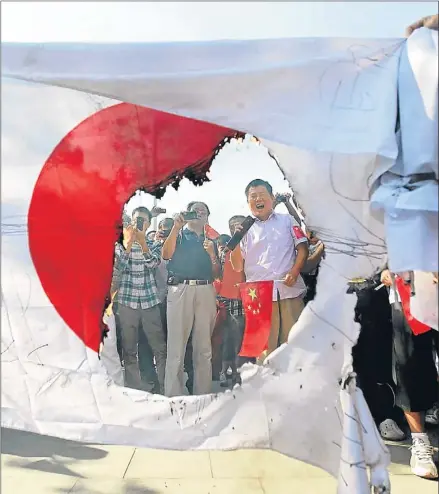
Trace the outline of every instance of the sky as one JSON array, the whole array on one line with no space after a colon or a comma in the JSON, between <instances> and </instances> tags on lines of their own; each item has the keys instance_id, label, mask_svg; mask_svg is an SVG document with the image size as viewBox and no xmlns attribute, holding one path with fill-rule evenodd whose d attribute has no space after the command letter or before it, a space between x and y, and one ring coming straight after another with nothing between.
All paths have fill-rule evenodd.
<instances>
[{"instance_id":1,"label":"sky","mask_svg":"<svg viewBox=\"0 0 439 494\"><path fill-rule=\"evenodd\" d=\"M127 42L194 41L221 39L245 39L291 37L325 37L402 38L406 26L424 16L437 12L437 4L433 2L251 2L116 2L112 3L102 2L2 2L1 9L2 42ZM222 233L227 232L227 220L231 215L248 213L244 192L246 184L253 178L263 178L271 182L276 192L288 192L288 185L263 146L247 143L240 145L236 143L224 148L213 165L210 176L212 182L197 188L185 180L177 192L170 187L159 204L171 214L183 210L191 200L202 200L208 204L212 212L210 223ZM132 199L127 207L128 213L137 205L152 206L152 196L140 194Z\"/></svg>"}]
</instances>

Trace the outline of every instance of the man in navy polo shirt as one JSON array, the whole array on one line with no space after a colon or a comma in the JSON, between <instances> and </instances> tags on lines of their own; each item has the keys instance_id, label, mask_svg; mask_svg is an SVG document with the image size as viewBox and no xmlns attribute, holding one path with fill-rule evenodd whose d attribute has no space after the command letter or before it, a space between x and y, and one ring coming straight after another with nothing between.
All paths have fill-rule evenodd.
<instances>
[{"instance_id":1,"label":"man in navy polo shirt","mask_svg":"<svg viewBox=\"0 0 439 494\"><path fill-rule=\"evenodd\" d=\"M205 237L205 230L210 212L206 204L199 202L189 203L188 211L197 212L197 218L186 222L182 214L174 216L174 225L162 248L163 259L168 260L168 287L167 308L168 338L167 342L168 354L165 377L165 396L178 396L184 394L183 370L186 345L192 332L192 340L194 376L193 391L195 395L210 393L212 384L212 356L211 339L216 316L216 295L213 285L214 279L220 277L221 269L217 253L213 242Z\"/></svg>"}]
</instances>

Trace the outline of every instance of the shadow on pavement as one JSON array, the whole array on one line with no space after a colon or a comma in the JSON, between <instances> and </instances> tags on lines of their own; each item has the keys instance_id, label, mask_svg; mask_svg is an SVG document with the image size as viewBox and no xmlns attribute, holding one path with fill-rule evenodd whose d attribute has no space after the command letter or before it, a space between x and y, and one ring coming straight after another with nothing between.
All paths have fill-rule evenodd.
<instances>
[{"instance_id":1,"label":"shadow on pavement","mask_svg":"<svg viewBox=\"0 0 439 494\"><path fill-rule=\"evenodd\" d=\"M122 484L117 484L117 490L111 489L110 493L127 494L160 494L164 491L159 491L155 489L150 488L140 484L134 480L124 480ZM69 491L69 494L104 494L103 490L99 488L95 489L88 484L78 481L75 485L72 490ZM64 491L60 490L55 490L54 493L64 494Z\"/></svg>"},{"instance_id":2,"label":"shadow on pavement","mask_svg":"<svg viewBox=\"0 0 439 494\"><path fill-rule=\"evenodd\" d=\"M2 454L24 457L49 457L55 455L83 460L95 460L104 458L108 453L100 449L83 443L40 435L28 432L2 428L1 431L1 450Z\"/></svg>"},{"instance_id":3,"label":"shadow on pavement","mask_svg":"<svg viewBox=\"0 0 439 494\"><path fill-rule=\"evenodd\" d=\"M7 458L6 465L13 468L30 469L50 473L54 473L82 478L82 476L69 468L76 460L98 460L106 457L108 453L105 451L83 443L55 438L22 431L1 428L1 451L2 455L8 455L17 458ZM38 461L34 458L42 458ZM32 461L27 459L32 457Z\"/></svg>"}]
</instances>

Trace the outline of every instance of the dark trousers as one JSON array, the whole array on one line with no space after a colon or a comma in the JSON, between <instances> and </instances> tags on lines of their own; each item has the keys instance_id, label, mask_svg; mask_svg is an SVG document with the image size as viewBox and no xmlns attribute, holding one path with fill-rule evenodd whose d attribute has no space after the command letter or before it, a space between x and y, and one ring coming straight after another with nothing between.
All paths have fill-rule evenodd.
<instances>
[{"instance_id":1,"label":"dark trousers","mask_svg":"<svg viewBox=\"0 0 439 494\"><path fill-rule=\"evenodd\" d=\"M360 333L357 343L352 349L354 371L356 372L358 385L362 390L372 415L377 424L389 418L399 421L402 413L395 407L395 385L392 374L392 355L393 337L391 308L388 299L388 294L385 288L375 291L373 287L363 289L357 292L357 303L355 309L355 321L360 324Z\"/></svg>"},{"instance_id":2,"label":"dark trousers","mask_svg":"<svg viewBox=\"0 0 439 494\"><path fill-rule=\"evenodd\" d=\"M316 294L316 289L318 273L318 267L315 274L302 274L302 277L306 286L307 290L305 295L303 299L305 305L314 299Z\"/></svg>"},{"instance_id":3,"label":"dark trousers","mask_svg":"<svg viewBox=\"0 0 439 494\"><path fill-rule=\"evenodd\" d=\"M167 340L167 300L165 297L164 301L159 304L160 313L161 315L162 325L165 336L166 342Z\"/></svg>"},{"instance_id":4,"label":"dark trousers","mask_svg":"<svg viewBox=\"0 0 439 494\"><path fill-rule=\"evenodd\" d=\"M147 389L154 393L160 393L160 388L157 375L156 368L154 364L154 358L152 350L144 332L139 330L138 349L138 356L140 376L142 381Z\"/></svg>"},{"instance_id":5,"label":"dark trousers","mask_svg":"<svg viewBox=\"0 0 439 494\"><path fill-rule=\"evenodd\" d=\"M160 388L156 370L153 359L153 353L145 334L139 326L138 354L139 370L142 382L146 385L146 389L150 389L154 393L160 393ZM118 306L116 302L113 306L113 309L115 317L116 329L117 349L122 366L123 364L123 353L122 349L121 326L118 310Z\"/></svg>"},{"instance_id":6,"label":"dark trousers","mask_svg":"<svg viewBox=\"0 0 439 494\"><path fill-rule=\"evenodd\" d=\"M223 362L235 362L237 368L241 367L246 362L256 363L256 358L248 357L242 357L238 355L242 345L245 327L245 319L243 315L233 315L227 310L222 323L223 327L222 356Z\"/></svg>"},{"instance_id":7,"label":"dark trousers","mask_svg":"<svg viewBox=\"0 0 439 494\"><path fill-rule=\"evenodd\" d=\"M438 375L434 359L435 341L438 333L434 330L415 336L409 326L402 311L393 305L392 309L394 344L394 371L397 387L396 399L398 404L403 410L411 412L425 412L433 406L438 398L438 384L437 379Z\"/></svg>"}]
</instances>

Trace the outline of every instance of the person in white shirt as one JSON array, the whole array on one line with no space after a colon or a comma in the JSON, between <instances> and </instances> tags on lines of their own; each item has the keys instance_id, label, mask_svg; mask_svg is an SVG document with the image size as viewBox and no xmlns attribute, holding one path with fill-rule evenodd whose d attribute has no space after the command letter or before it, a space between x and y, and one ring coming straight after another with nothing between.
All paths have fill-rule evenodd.
<instances>
[{"instance_id":1,"label":"person in white shirt","mask_svg":"<svg viewBox=\"0 0 439 494\"><path fill-rule=\"evenodd\" d=\"M247 282L274 280L273 292L272 323L268 344L268 349L260 358L265 357L277 348L280 344L287 342L289 332L298 319L304 307L303 297L306 291L306 287L300 273L308 257L308 240L294 218L288 214L279 214L274 211L275 200L272 187L268 182L260 179L255 179L246 186L245 192L250 210L256 221L232 253L231 260L233 267L236 271L244 271Z\"/></svg>"}]
</instances>

